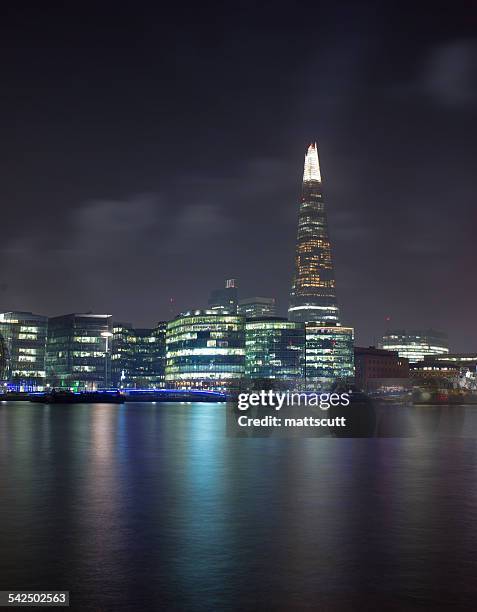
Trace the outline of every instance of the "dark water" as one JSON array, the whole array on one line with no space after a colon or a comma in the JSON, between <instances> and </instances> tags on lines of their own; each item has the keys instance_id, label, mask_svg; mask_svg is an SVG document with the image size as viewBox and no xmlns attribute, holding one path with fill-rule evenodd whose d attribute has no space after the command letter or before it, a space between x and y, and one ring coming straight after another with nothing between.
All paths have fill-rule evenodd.
<instances>
[{"instance_id":1,"label":"dark water","mask_svg":"<svg viewBox=\"0 0 477 612\"><path fill-rule=\"evenodd\" d=\"M100 610L370 610L477 609L477 445L474 437L439 436L385 439L323 439L227 438L224 434L224 409L221 405L133 404L121 406L52 406L0 403L0 589L70 589L72 610ZM446 418L477 426L477 407L453 409ZM434 424L436 411L431 410L419 418Z\"/></svg>"}]
</instances>

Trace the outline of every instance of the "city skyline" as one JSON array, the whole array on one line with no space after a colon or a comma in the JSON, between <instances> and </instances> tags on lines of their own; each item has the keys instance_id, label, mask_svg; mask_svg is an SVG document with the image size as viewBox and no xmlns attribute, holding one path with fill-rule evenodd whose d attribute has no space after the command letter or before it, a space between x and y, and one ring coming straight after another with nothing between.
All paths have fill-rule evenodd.
<instances>
[{"instance_id":1,"label":"city skyline","mask_svg":"<svg viewBox=\"0 0 477 612\"><path fill-rule=\"evenodd\" d=\"M465 4L451 13L414 8L411 20L396 2L383 7L345 5L320 7L320 20L303 21L302 11L276 6L271 17L266 7L237 9L232 19L218 8L213 25L194 8L187 24L178 10L169 7L166 17L155 9L135 15L100 8L92 21L86 11L71 20L56 11L33 8L30 14L9 7L2 24L2 43L8 63L0 106L3 136L0 151L4 170L0 191L3 213L0 276L0 310L27 310L53 316L69 312L112 312L116 319L144 327L206 302L209 291L230 277L237 278L242 296L276 296L279 314L285 314L291 277L303 146L316 138L320 147L342 320L354 327L359 345L375 344L387 328L423 329L429 327L447 331L453 351L472 351L477 344L477 330L473 324L476 301L475 290L462 284L466 268L474 259L474 139L476 46L472 37L476 16Z\"/></svg>"},{"instance_id":2,"label":"city skyline","mask_svg":"<svg viewBox=\"0 0 477 612\"><path fill-rule=\"evenodd\" d=\"M319 325L342 325L336 293L333 260L333 250L328 232L327 206L323 199L322 180L317 144L312 142L306 149L303 170L302 192L298 209L298 230L295 248L295 269L292 279L292 288L290 293L287 314L290 321L315 322ZM154 321L153 326L177 319L191 311L212 308L236 313L239 302L244 301L243 295L239 295L239 288L236 279L225 279L225 287L218 289L212 289L209 294L208 305L196 303L181 310L174 311L175 303L172 297L169 302L169 316ZM386 317L382 334L375 335L369 346L381 346L381 340L390 330L391 317ZM89 311L82 313L77 312L60 315L40 314L46 319L53 319L65 316L107 316ZM125 322L109 312L108 316L116 323L121 325ZM249 298L244 300L271 300L275 304L275 298ZM31 311L21 310L24 315L32 315ZM342 328L348 330L354 337L354 330L350 328ZM144 326L128 323L138 329ZM150 323L147 330L152 331ZM216 300L221 306L214 305Z\"/></svg>"}]
</instances>

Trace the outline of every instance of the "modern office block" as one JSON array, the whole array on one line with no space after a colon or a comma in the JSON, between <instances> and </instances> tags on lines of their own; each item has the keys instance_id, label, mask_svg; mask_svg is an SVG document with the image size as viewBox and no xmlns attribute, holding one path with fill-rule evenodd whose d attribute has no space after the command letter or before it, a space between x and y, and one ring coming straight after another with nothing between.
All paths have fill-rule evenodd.
<instances>
[{"instance_id":1,"label":"modern office block","mask_svg":"<svg viewBox=\"0 0 477 612\"><path fill-rule=\"evenodd\" d=\"M318 385L329 386L337 382L354 382L354 377L354 328L338 326L323 326L314 322L306 323L306 378L308 386Z\"/></svg>"},{"instance_id":2,"label":"modern office block","mask_svg":"<svg viewBox=\"0 0 477 612\"><path fill-rule=\"evenodd\" d=\"M245 316L248 319L255 319L265 317L274 317L276 313L275 310L275 299L267 297L253 297L239 300L238 307L238 314Z\"/></svg>"},{"instance_id":3,"label":"modern office block","mask_svg":"<svg viewBox=\"0 0 477 612\"><path fill-rule=\"evenodd\" d=\"M446 334L435 330L429 329L427 330L416 330L412 331L400 330L388 330L384 335L380 344L380 348L392 351L397 351L400 357L408 359L410 363L415 363L422 360L428 355L437 355L449 352L448 339Z\"/></svg>"},{"instance_id":4,"label":"modern office block","mask_svg":"<svg viewBox=\"0 0 477 612\"><path fill-rule=\"evenodd\" d=\"M262 379L279 379L292 382L304 378L305 366L305 328L304 324L277 317L248 320L245 325L245 349L246 353L245 374L247 378Z\"/></svg>"},{"instance_id":5,"label":"modern office block","mask_svg":"<svg viewBox=\"0 0 477 612\"><path fill-rule=\"evenodd\" d=\"M240 381L245 374L245 320L243 316L223 314L219 311L207 310L197 310L182 314L167 324L166 341L166 385L182 388L229 390L237 389Z\"/></svg>"},{"instance_id":6,"label":"modern office block","mask_svg":"<svg viewBox=\"0 0 477 612\"><path fill-rule=\"evenodd\" d=\"M45 350L47 330L47 317L29 312L12 312L0 313L0 333L3 338L3 346L5 361L5 367L4 376L11 390L25 391L42 390L45 385L46 376L45 369Z\"/></svg>"},{"instance_id":7,"label":"modern office block","mask_svg":"<svg viewBox=\"0 0 477 612\"><path fill-rule=\"evenodd\" d=\"M87 314L72 314L50 318L48 322L48 334L46 354L46 362L47 382L53 387L66 388L76 390L93 390L111 385L111 351L113 334L112 329L112 314Z\"/></svg>"}]
</instances>

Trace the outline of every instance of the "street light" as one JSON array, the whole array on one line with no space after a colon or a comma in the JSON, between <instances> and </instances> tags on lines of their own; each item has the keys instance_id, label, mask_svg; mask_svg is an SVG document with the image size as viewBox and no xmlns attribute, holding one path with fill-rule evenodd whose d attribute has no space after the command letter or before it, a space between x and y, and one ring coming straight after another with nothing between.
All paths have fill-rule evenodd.
<instances>
[{"instance_id":1,"label":"street light","mask_svg":"<svg viewBox=\"0 0 477 612\"><path fill-rule=\"evenodd\" d=\"M113 335L113 333L109 331L105 331L101 332L101 337L105 338L105 382L105 387L109 389L109 340Z\"/></svg>"}]
</instances>

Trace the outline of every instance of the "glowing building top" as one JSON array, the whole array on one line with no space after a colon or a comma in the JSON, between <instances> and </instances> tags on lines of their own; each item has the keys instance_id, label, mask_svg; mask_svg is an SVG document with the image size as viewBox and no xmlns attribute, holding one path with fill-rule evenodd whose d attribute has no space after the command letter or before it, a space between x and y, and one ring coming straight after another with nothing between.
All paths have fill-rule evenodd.
<instances>
[{"instance_id":1,"label":"glowing building top","mask_svg":"<svg viewBox=\"0 0 477 612\"><path fill-rule=\"evenodd\" d=\"M290 295L289 314L290 320L300 322L319 322L323 325L339 325L340 318L336 295L333 260L329 235L326 206L323 195L316 142L308 147L305 158L303 182L299 208L297 237L295 255L295 268Z\"/></svg>"},{"instance_id":2,"label":"glowing building top","mask_svg":"<svg viewBox=\"0 0 477 612\"><path fill-rule=\"evenodd\" d=\"M321 174L320 169L316 142L309 145L307 152L305 156L304 169L303 182L316 181L321 182Z\"/></svg>"}]
</instances>

